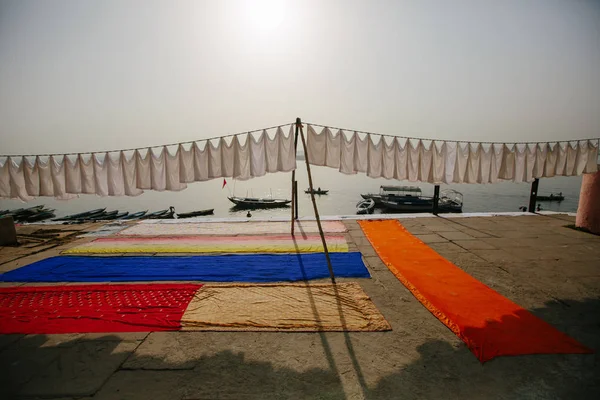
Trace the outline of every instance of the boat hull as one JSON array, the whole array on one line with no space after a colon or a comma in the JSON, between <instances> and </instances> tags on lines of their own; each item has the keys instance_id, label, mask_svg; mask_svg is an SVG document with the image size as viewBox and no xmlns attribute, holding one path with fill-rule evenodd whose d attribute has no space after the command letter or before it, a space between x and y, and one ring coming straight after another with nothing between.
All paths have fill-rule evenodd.
<instances>
[{"instance_id":1,"label":"boat hull","mask_svg":"<svg viewBox=\"0 0 600 400\"><path fill-rule=\"evenodd\" d=\"M537 196L536 199L538 201L555 201L560 202L564 200L564 196Z\"/></svg>"},{"instance_id":2,"label":"boat hull","mask_svg":"<svg viewBox=\"0 0 600 400\"><path fill-rule=\"evenodd\" d=\"M214 214L214 209L209 209L205 210L202 210L193 212L176 214L179 219L184 218L189 218L199 216L211 215Z\"/></svg>"},{"instance_id":3,"label":"boat hull","mask_svg":"<svg viewBox=\"0 0 600 400\"><path fill-rule=\"evenodd\" d=\"M313 192L312 193L316 195L327 195L329 191L330 190L313 190ZM309 190L304 190L305 194L309 194L312 192Z\"/></svg>"},{"instance_id":4,"label":"boat hull","mask_svg":"<svg viewBox=\"0 0 600 400\"><path fill-rule=\"evenodd\" d=\"M279 208L288 206L291 200L281 199L257 199L243 198L227 197L231 202L235 204L235 208L244 209L254 209L275 208Z\"/></svg>"},{"instance_id":5,"label":"boat hull","mask_svg":"<svg viewBox=\"0 0 600 400\"><path fill-rule=\"evenodd\" d=\"M398 202L384 201L383 205L386 211L397 212L409 213L428 212L432 212L433 208L433 203L424 203L406 202L402 201Z\"/></svg>"}]
</instances>

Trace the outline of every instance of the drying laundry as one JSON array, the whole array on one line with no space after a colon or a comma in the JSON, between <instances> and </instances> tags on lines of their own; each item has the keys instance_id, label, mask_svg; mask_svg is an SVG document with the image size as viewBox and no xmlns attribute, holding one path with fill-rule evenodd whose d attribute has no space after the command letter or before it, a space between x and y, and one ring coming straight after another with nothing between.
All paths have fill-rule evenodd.
<instances>
[{"instance_id":1,"label":"drying laundry","mask_svg":"<svg viewBox=\"0 0 600 400\"><path fill-rule=\"evenodd\" d=\"M185 189L187 183L225 177L231 177L244 180L274 172L289 172L296 168L293 125L286 134L281 126L272 135L266 131L236 135L231 138L222 137L217 139L194 142L187 146L181 144L172 152L165 146L156 148L140 149L127 153L122 151L88 154L35 157L16 156L0 159L0 198L19 198L26 201L38 196L51 196L61 199L70 199L79 194L96 194L102 196L138 196L145 190L167 191L177 191Z\"/></svg>"},{"instance_id":2,"label":"drying laundry","mask_svg":"<svg viewBox=\"0 0 600 400\"><path fill-rule=\"evenodd\" d=\"M495 183L501 181L530 182L537 178L559 176L574 176L597 171L598 140L591 140L521 144L499 143L489 144L446 141L431 141L353 132L335 131L324 126L319 134L312 125L308 125L307 130L308 159L311 164L334 168L345 174L365 173L370 177L436 183Z\"/></svg>"}]
</instances>

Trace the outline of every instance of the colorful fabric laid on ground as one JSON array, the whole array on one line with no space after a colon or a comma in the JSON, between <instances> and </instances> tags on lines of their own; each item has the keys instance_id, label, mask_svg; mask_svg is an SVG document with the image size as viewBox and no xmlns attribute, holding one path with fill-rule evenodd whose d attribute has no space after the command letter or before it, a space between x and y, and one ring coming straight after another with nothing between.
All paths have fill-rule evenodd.
<instances>
[{"instance_id":1,"label":"colorful fabric laid on ground","mask_svg":"<svg viewBox=\"0 0 600 400\"><path fill-rule=\"evenodd\" d=\"M324 284L211 285L189 284L145 284L49 286L0 288L0 334L37 334L123 332L174 331L180 330L197 331L217 330L224 331L238 330L251 331L383 331L392 329L387 322L357 283L343 283L338 285Z\"/></svg>"},{"instance_id":2,"label":"colorful fabric laid on ground","mask_svg":"<svg viewBox=\"0 0 600 400\"><path fill-rule=\"evenodd\" d=\"M86 285L23 287L0 288L0 334L41 334L103 332L134 332L179 330L181 317L193 296L202 285L198 284L168 284L134 285Z\"/></svg>"},{"instance_id":3,"label":"colorful fabric laid on ground","mask_svg":"<svg viewBox=\"0 0 600 400\"><path fill-rule=\"evenodd\" d=\"M263 254L204 256L122 256L118 257L62 256L48 258L0 275L0 281L9 282L117 282L140 281L202 281L225 282L271 282L309 280L330 277L324 253L304 253L302 254L284 254L262 255ZM335 275L339 277L370 277L359 252L331 253L330 257Z\"/></svg>"},{"instance_id":4,"label":"colorful fabric laid on ground","mask_svg":"<svg viewBox=\"0 0 600 400\"><path fill-rule=\"evenodd\" d=\"M207 285L199 291L189 305L181 320L182 330L191 331L365 331L384 331L391 330L390 326L369 298L357 283L342 283L337 285L327 284L272 284L250 285Z\"/></svg>"},{"instance_id":5,"label":"colorful fabric laid on ground","mask_svg":"<svg viewBox=\"0 0 600 400\"><path fill-rule=\"evenodd\" d=\"M289 234L291 227L289 222L227 222L221 223L217 222L170 224L171 223L138 224L119 232L118 235L133 236L171 236L194 235L242 235L265 234ZM302 235L319 232L316 221L297 221L295 224L295 231L297 235ZM322 221L322 228L325 233L342 233L348 231L342 221Z\"/></svg>"},{"instance_id":6,"label":"colorful fabric laid on ground","mask_svg":"<svg viewBox=\"0 0 600 400\"><path fill-rule=\"evenodd\" d=\"M466 343L469 348L482 363L498 356L509 355L571 353L588 353L592 351L472 277L437 253L411 234L396 220L386 221L359 221L361 228L382 260L395 275L415 296L419 301Z\"/></svg>"},{"instance_id":7,"label":"colorful fabric laid on ground","mask_svg":"<svg viewBox=\"0 0 600 400\"><path fill-rule=\"evenodd\" d=\"M290 234L275 236L193 236L171 237L123 237L101 238L64 251L63 254L136 253L308 253L323 252L323 246L319 235L297 236L293 238ZM348 246L344 236L327 235L326 240L329 252L348 252Z\"/></svg>"}]
</instances>

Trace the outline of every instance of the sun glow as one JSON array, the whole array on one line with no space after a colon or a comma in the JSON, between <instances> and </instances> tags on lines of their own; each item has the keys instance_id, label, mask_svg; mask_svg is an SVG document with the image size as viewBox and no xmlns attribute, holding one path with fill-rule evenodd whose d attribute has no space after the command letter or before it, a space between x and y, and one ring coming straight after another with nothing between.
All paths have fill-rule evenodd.
<instances>
[{"instance_id":1,"label":"sun glow","mask_svg":"<svg viewBox=\"0 0 600 400\"><path fill-rule=\"evenodd\" d=\"M246 8L245 13L250 22L257 27L266 30L272 30L278 27L282 23L285 16L284 0L247 0L245 7Z\"/></svg>"}]
</instances>

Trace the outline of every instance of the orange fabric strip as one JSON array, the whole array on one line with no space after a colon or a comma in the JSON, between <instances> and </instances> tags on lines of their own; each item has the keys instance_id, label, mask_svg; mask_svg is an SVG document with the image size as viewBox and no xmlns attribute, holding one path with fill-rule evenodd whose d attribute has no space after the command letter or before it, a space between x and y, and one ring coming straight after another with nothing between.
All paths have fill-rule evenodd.
<instances>
[{"instance_id":1,"label":"orange fabric strip","mask_svg":"<svg viewBox=\"0 0 600 400\"><path fill-rule=\"evenodd\" d=\"M566 353L590 353L594 352L477 280L444 258L411 234L396 220L384 221L359 221L361 228L381 259L395 275L413 294L424 306L466 343L469 348L482 363L498 356L509 355Z\"/></svg>"}]
</instances>

